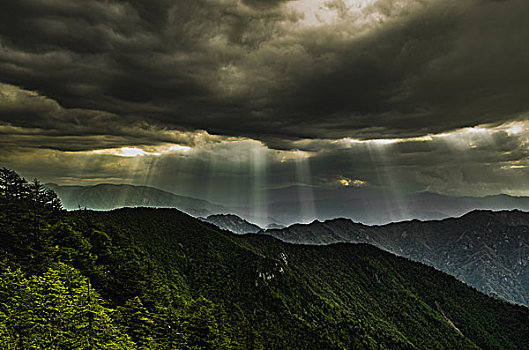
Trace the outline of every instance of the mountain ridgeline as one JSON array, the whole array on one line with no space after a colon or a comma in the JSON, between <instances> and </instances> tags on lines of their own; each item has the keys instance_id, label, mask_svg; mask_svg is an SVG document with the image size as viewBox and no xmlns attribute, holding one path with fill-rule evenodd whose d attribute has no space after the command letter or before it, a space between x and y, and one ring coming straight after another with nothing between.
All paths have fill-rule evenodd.
<instances>
[{"instance_id":1,"label":"mountain ridgeline","mask_svg":"<svg viewBox=\"0 0 529 350\"><path fill-rule=\"evenodd\" d=\"M462 197L423 192L404 195L393 195L383 192L367 188L344 187L327 189L323 188L309 188L297 186L283 188L271 189L266 192L266 196L268 204L267 215L282 223L289 224L307 221L306 207L308 203L313 209L314 219L323 220L340 217L349 218L353 221L371 225L375 224L379 225L388 223L415 219L426 220L435 220L453 217L458 217L476 209L485 210L510 210L517 209L529 212L529 197L519 197L502 194L482 197ZM252 210L245 212L242 208L236 211L241 216L247 219Z\"/></svg>"},{"instance_id":2,"label":"mountain ridgeline","mask_svg":"<svg viewBox=\"0 0 529 350\"><path fill-rule=\"evenodd\" d=\"M344 243L321 246L289 244L263 234L237 235L217 228L174 209L126 208L106 212L85 210L67 212L61 209L56 195L38 184L29 185L14 173L2 168L0 180L0 344L7 349L381 349L524 349L529 347L529 309L492 298L431 267L399 257L369 245Z\"/></svg>"},{"instance_id":3,"label":"mountain ridgeline","mask_svg":"<svg viewBox=\"0 0 529 350\"><path fill-rule=\"evenodd\" d=\"M525 305L529 304L529 214L515 210L498 212L486 211L475 211L458 218L424 222L415 220L390 224L382 226L368 226L353 222L348 219L337 219L303 225L297 224L281 230L267 230L266 234L273 236L285 242L317 245L343 242L356 243L368 243L393 253L427 264L456 277L483 292Z\"/></svg>"},{"instance_id":4,"label":"mountain ridgeline","mask_svg":"<svg viewBox=\"0 0 529 350\"><path fill-rule=\"evenodd\" d=\"M49 183L45 186L57 193L63 204L66 209L75 209L82 208L102 210L106 210L124 207L135 207L139 206L150 207L167 207L176 208L189 214L195 216L206 216L212 214L229 212L229 209L222 206L208 202L204 200L178 195L151 187L120 184L99 184L92 186L61 186Z\"/></svg>"},{"instance_id":5,"label":"mountain ridgeline","mask_svg":"<svg viewBox=\"0 0 529 350\"><path fill-rule=\"evenodd\" d=\"M216 214L200 219L206 222L208 222L222 229L227 230L231 232L239 234L252 233L256 233L262 230L262 228L243 219L235 215L231 214Z\"/></svg>"},{"instance_id":6,"label":"mountain ridgeline","mask_svg":"<svg viewBox=\"0 0 529 350\"><path fill-rule=\"evenodd\" d=\"M510 210L514 209L529 210L529 197L515 197L507 195L501 195L482 197L455 197L430 193L419 193L393 198L379 192L360 188L322 189L312 189L308 192L296 187L267 190L266 195L268 203L266 215L256 216L252 206L230 207L216 204L200 199L178 195L152 187L121 184L99 184L91 186L62 186L50 183L45 185L55 191L67 210L82 208L101 210L107 210L125 207L169 207L178 209L196 217L205 217L216 214L234 214L251 222L259 222L262 227L269 225L277 227L298 222L304 222L306 218L303 212L305 203L310 200L314 207L315 219L323 220L339 217L349 218L354 221L366 224L382 224L413 219L432 220L457 217L476 209L489 210ZM304 197L299 194L312 193L311 197Z\"/></svg>"}]
</instances>

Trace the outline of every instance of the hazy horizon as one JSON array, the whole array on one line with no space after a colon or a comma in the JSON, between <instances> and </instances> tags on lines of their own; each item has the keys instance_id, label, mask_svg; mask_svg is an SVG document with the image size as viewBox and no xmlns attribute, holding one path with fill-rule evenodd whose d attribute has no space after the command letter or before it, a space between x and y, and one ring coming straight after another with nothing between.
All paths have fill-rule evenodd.
<instances>
[{"instance_id":1,"label":"hazy horizon","mask_svg":"<svg viewBox=\"0 0 529 350\"><path fill-rule=\"evenodd\" d=\"M458 217L474 210L529 210L529 197L515 197L504 195L481 197L455 197L426 192L390 197L383 192L356 188L311 191L309 198L303 196L304 189L294 186L265 192L267 200L259 212L254 211L253 202L235 206L221 201L217 202L204 198L186 196L152 187L138 186L127 184L109 184L102 183L91 186L62 186L55 184L48 184L61 198L66 209L72 210L80 207L98 210L106 210L124 207L137 206L176 208L197 217L206 217L212 214L234 214L263 228L273 223L287 226L297 223L309 223L315 220L322 221L337 218L345 218L368 225L379 225L416 219L424 221Z\"/></svg>"}]
</instances>

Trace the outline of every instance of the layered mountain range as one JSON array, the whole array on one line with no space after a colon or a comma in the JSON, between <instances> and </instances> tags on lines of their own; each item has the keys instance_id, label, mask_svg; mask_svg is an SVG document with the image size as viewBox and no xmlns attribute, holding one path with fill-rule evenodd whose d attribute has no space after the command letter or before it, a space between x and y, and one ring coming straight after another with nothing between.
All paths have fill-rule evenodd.
<instances>
[{"instance_id":1,"label":"layered mountain range","mask_svg":"<svg viewBox=\"0 0 529 350\"><path fill-rule=\"evenodd\" d=\"M434 221L423 222L415 220L379 226L369 226L354 222L348 219L335 219L322 222L316 221L310 224L297 224L281 230L266 230L266 234L291 243L321 245L341 242L358 243L368 243L394 253L427 264L452 275L483 292L503 298L510 301L527 305L529 301L529 214L515 210L498 212L486 211L474 211L461 217Z\"/></svg>"},{"instance_id":2,"label":"layered mountain range","mask_svg":"<svg viewBox=\"0 0 529 350\"><path fill-rule=\"evenodd\" d=\"M406 194L387 193L367 188L300 188L300 185L291 187L269 190L266 194L268 205L268 215L285 224L289 224L311 221L315 219L322 220L342 217L366 224L383 224L414 219L425 220L434 220L460 216L473 210L511 210L516 209L529 211L529 197L519 197L503 194L480 197L460 196L453 196L427 192L422 192ZM245 214L244 210L239 210L240 213Z\"/></svg>"},{"instance_id":3,"label":"layered mountain range","mask_svg":"<svg viewBox=\"0 0 529 350\"><path fill-rule=\"evenodd\" d=\"M66 209L86 208L100 210L106 210L124 207L135 207L139 206L176 208L194 216L205 217L216 214L234 214L263 228L276 228L300 222L309 222L315 219L324 220L341 217L366 224L383 224L413 219L432 220L456 217L477 209L488 210L529 210L529 197L515 197L507 195L501 195L482 197L456 197L425 192L399 196L392 196L372 190L360 188L324 189L301 189L297 186L266 190L266 212L257 213L251 204L239 205L217 204L207 200L176 194L151 187L122 184L99 184L91 186L62 186L54 184L45 185L55 191Z\"/></svg>"},{"instance_id":4,"label":"layered mountain range","mask_svg":"<svg viewBox=\"0 0 529 350\"><path fill-rule=\"evenodd\" d=\"M517 211L506 212L474 211L458 219L423 222L416 220L394 223L381 226L369 226L346 219L335 219L307 224L296 224L284 229L267 227L266 233L287 242L307 244L325 244L343 242L368 243L389 251L427 264L452 275L485 293L523 304L529 304L529 275L527 267L529 257L528 214ZM245 219L229 213L238 211L203 200L177 195L149 187L140 186L100 184L93 186L60 186L48 184L58 194L67 210L82 207L97 209L110 209L129 206L173 207L195 216L205 216L204 220L224 229L238 234L259 232L261 228ZM430 194L418 194L413 197L407 197L407 208L412 212L430 213L432 217L444 217L450 214L464 213L473 207L525 207L528 198L522 197L498 196L479 198L452 197ZM358 197L363 192L364 202L369 201L376 203L364 190L347 192ZM344 204L338 212L352 212L345 210L359 204L353 201ZM290 197L278 193L270 199L288 202ZM281 217L281 205L274 205L269 216L275 213ZM332 202L331 198L320 192L320 201ZM374 207L361 210L374 216L376 211ZM382 218L387 214L381 204L380 213Z\"/></svg>"}]
</instances>

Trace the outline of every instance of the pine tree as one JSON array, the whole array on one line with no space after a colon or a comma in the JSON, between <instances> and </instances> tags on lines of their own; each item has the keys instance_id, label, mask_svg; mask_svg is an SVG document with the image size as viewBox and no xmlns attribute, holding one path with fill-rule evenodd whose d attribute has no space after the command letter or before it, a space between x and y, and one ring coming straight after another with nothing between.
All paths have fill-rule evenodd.
<instances>
[{"instance_id":1,"label":"pine tree","mask_svg":"<svg viewBox=\"0 0 529 350\"><path fill-rule=\"evenodd\" d=\"M14 270L5 266L0 274L0 340L0 344L9 344L16 348L27 349L31 348L40 349L132 349L137 348L123 328L113 322L112 317L115 311L103 306L103 301L97 293L89 289L89 284L86 278L82 277L77 270L60 263L56 268L51 268L41 276L27 276L20 270Z\"/></svg>"}]
</instances>

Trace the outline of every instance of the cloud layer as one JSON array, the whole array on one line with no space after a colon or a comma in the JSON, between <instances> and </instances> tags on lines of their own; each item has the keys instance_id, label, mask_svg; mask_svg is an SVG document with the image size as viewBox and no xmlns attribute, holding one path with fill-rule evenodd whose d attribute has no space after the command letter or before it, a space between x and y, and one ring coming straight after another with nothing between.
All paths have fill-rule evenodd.
<instances>
[{"instance_id":1,"label":"cloud layer","mask_svg":"<svg viewBox=\"0 0 529 350\"><path fill-rule=\"evenodd\" d=\"M488 123L500 123L518 118L527 111L529 40L529 7L524 0L494 1L448 0L302 1L164 1L63 1L22 0L2 4L0 10L0 79L7 83L40 93L68 108L95 110L116 115L123 125L141 121L162 127L185 130L205 129L211 133L260 139L273 147L289 147L288 142L301 138L389 138L418 136ZM29 118L11 121L20 126L31 126Z\"/></svg>"},{"instance_id":2,"label":"cloud layer","mask_svg":"<svg viewBox=\"0 0 529 350\"><path fill-rule=\"evenodd\" d=\"M213 199L227 198L249 204L255 191L288 186L368 188L406 192L421 191L478 195L496 193L526 194L529 99L529 6L526 0L299 0L295 1L181 0L124 1L82 0L19 0L0 3L0 162L29 175L63 183L124 182L143 183Z\"/></svg>"}]
</instances>

